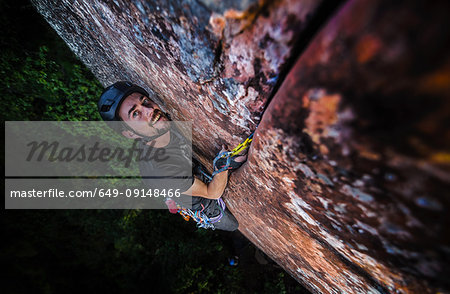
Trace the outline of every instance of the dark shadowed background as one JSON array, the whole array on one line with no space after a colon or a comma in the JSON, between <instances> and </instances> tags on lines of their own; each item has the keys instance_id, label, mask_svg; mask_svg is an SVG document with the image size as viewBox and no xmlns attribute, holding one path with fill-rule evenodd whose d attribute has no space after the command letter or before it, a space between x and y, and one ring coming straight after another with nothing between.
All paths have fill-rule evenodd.
<instances>
[{"instance_id":1,"label":"dark shadowed background","mask_svg":"<svg viewBox=\"0 0 450 294\"><path fill-rule=\"evenodd\" d=\"M299 284L237 232L233 233L196 229L192 222L186 222L179 216L171 215L168 211L85 210L54 210L40 211L7 210L2 213L3 242L0 256L4 270L0 289L1 293L73 293L88 292L132 293L145 292L202 293L206 292L223 293L308 293ZM1 49L0 53L1 89L0 109L3 121L26 120L100 120L95 107L103 87L73 54L28 1L0 1ZM230 266L229 259L239 254L238 266ZM4 152L0 153L4 161Z\"/></svg>"}]
</instances>

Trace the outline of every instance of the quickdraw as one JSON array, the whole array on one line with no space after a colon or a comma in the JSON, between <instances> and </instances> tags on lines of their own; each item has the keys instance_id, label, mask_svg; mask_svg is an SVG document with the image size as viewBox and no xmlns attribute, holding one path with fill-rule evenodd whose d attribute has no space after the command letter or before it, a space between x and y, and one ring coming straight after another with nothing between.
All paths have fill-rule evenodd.
<instances>
[{"instance_id":1,"label":"quickdraw","mask_svg":"<svg viewBox=\"0 0 450 294\"><path fill-rule=\"evenodd\" d=\"M252 138L254 133L253 132L250 136L231 151L231 157L233 157L235 156L247 148L248 148L253 139Z\"/></svg>"},{"instance_id":2,"label":"quickdraw","mask_svg":"<svg viewBox=\"0 0 450 294\"><path fill-rule=\"evenodd\" d=\"M220 159L223 158L227 158L226 164L221 168L214 171L212 175L213 178L215 175L228 169L230 165L232 157L236 156L243 151L248 148L253 139L252 138L254 133L252 133L248 138L241 143L231 151L227 151L221 152L217 155L213 162L213 166L216 166L216 162Z\"/></svg>"}]
</instances>

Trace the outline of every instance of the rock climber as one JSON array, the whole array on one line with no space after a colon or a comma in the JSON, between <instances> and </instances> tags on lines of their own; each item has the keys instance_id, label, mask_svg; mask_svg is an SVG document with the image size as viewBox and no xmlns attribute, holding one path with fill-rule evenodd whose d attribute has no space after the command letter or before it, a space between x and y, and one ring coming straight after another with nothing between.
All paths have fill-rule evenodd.
<instances>
[{"instance_id":1,"label":"rock climber","mask_svg":"<svg viewBox=\"0 0 450 294\"><path fill-rule=\"evenodd\" d=\"M195 159L191 160L185 156L187 152L184 152L187 142L178 129L173 127L169 115L162 110L149 96L148 92L142 88L130 82L120 81L106 88L99 99L98 108L103 121L117 121L122 122L120 131L123 136L140 141L144 148L152 153L156 153L164 149L166 155L164 160L139 161L139 167L143 180L147 187L154 187L155 183L158 187L163 189L168 188L179 189L183 197L174 201L170 200L166 202L172 212L182 207L187 197L192 201L192 207L189 211L197 216L202 212L203 218L196 221L208 224L207 228L218 229L229 231L238 230L238 223L234 216L226 209L221 197L227 185L229 173L243 164L246 159L246 155L233 157L224 171L218 173L212 178L199 171L205 170ZM162 175L168 176L166 182L164 179L152 180L148 175ZM224 161L220 159L214 168L218 169L224 165ZM192 176L185 176L185 172L189 168ZM223 145L221 152L226 150Z\"/></svg>"}]
</instances>

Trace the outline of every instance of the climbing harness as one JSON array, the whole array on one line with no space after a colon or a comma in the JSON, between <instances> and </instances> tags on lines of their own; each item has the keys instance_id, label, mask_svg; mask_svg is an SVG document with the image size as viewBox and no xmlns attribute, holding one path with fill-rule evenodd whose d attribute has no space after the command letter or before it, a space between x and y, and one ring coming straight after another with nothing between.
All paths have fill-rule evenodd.
<instances>
[{"instance_id":1,"label":"climbing harness","mask_svg":"<svg viewBox=\"0 0 450 294\"><path fill-rule=\"evenodd\" d=\"M226 206L223 200L220 198L216 199L220 213L216 216L211 218L207 216L205 212L204 213L205 208L203 204L201 204L203 210L198 210L194 211L190 209L184 207L180 205L171 199L166 200L166 204L170 212L175 214L178 213L183 217L185 221L189 221L191 219L195 221L198 228L210 229L215 230L214 223L218 222L222 217L225 211ZM205 177L208 183L212 180L212 176L207 173L199 166L198 169Z\"/></svg>"},{"instance_id":2,"label":"climbing harness","mask_svg":"<svg viewBox=\"0 0 450 294\"><path fill-rule=\"evenodd\" d=\"M215 228L214 224L219 221L222 217L224 213L226 206L223 200L220 198L216 200L220 211L219 215L212 217L208 217L205 212L204 213L205 208L203 204L201 204L202 210L193 211L193 210L183 207L173 201L175 200L170 199L166 201L166 205L168 206L171 213L179 213L184 219L184 220L188 221L192 218L197 224L198 228L210 229L214 230Z\"/></svg>"}]
</instances>

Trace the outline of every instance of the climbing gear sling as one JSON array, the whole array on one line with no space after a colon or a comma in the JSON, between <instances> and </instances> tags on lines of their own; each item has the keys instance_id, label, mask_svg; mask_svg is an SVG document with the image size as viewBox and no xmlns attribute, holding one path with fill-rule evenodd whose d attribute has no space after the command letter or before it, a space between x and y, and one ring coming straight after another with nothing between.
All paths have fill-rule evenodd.
<instances>
[{"instance_id":1,"label":"climbing gear sling","mask_svg":"<svg viewBox=\"0 0 450 294\"><path fill-rule=\"evenodd\" d=\"M168 206L171 213L179 213L187 222L192 218L197 224L197 228L211 229L215 229L214 224L220 221L222 217L225 212L226 206L222 199L220 198L216 200L220 213L216 216L212 217L208 217L206 213L204 212L205 208L203 204L201 204L203 210L198 210L194 211L191 209L186 208L181 206L171 199L166 201L166 205Z\"/></svg>"}]
</instances>

